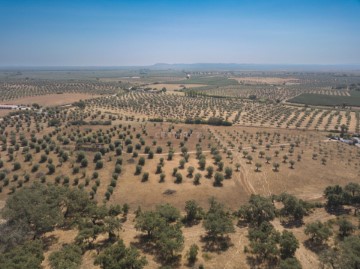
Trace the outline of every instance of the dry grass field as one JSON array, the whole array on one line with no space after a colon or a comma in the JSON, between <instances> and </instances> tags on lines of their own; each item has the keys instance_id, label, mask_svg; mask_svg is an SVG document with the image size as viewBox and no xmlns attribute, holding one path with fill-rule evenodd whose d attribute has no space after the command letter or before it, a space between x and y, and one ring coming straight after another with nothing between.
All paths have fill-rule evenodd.
<instances>
[{"instance_id":1,"label":"dry grass field","mask_svg":"<svg viewBox=\"0 0 360 269\"><path fill-rule=\"evenodd\" d=\"M0 104L26 105L31 105L35 103L40 105L41 106L56 106L68 104L71 104L78 101L93 98L99 97L101 95L93 95L82 93L63 93L61 94L52 94L36 96L19 98L14 100L8 101L4 101L0 102Z\"/></svg>"}]
</instances>

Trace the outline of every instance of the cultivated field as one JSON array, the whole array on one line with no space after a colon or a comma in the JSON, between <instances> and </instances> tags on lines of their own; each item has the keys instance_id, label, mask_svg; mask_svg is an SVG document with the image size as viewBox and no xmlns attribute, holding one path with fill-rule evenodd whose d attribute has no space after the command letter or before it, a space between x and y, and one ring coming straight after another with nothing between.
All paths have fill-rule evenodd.
<instances>
[{"instance_id":1,"label":"cultivated field","mask_svg":"<svg viewBox=\"0 0 360 269\"><path fill-rule=\"evenodd\" d=\"M340 130L340 126L344 124L352 132L359 132L359 109L341 108L329 109L322 107L306 107L292 106L288 104L267 102L258 102L246 99L226 98L216 98L205 96L183 96L167 94L136 92L132 92L112 98L102 97L88 100L87 103L100 109L103 108L110 109L119 113L129 113L132 115L140 115L147 119L156 118L160 118L166 121L186 121L186 119L201 119L206 120L212 117L217 117L230 122L235 125L242 126L274 127L304 130L322 130L326 131L335 130Z\"/></svg>"},{"instance_id":2,"label":"cultivated field","mask_svg":"<svg viewBox=\"0 0 360 269\"><path fill-rule=\"evenodd\" d=\"M251 84L256 85L261 84L265 84L282 85L288 83L297 83L298 79L294 78L289 78L269 77L243 77L239 78L235 77L236 78L232 78L236 80L241 84Z\"/></svg>"}]
</instances>

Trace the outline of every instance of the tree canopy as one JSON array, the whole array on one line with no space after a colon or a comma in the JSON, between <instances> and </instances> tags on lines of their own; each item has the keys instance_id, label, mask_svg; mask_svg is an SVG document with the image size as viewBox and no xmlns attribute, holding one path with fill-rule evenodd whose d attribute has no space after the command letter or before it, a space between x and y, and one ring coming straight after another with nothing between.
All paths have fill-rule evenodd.
<instances>
[{"instance_id":1,"label":"tree canopy","mask_svg":"<svg viewBox=\"0 0 360 269\"><path fill-rule=\"evenodd\" d=\"M28 188L23 188L16 192L7 200L3 213L3 217L14 226L21 227L22 230L37 237L43 233L52 230L55 226L63 223L64 217L61 211L61 206L63 198L64 189L54 186L45 186L42 184L35 184Z\"/></svg>"},{"instance_id":2,"label":"tree canopy","mask_svg":"<svg viewBox=\"0 0 360 269\"><path fill-rule=\"evenodd\" d=\"M70 245L65 245L58 251L53 252L49 257L51 269L76 269L80 266L82 258L82 252L80 247L74 244L68 244Z\"/></svg>"},{"instance_id":3,"label":"tree canopy","mask_svg":"<svg viewBox=\"0 0 360 269\"><path fill-rule=\"evenodd\" d=\"M275 217L275 207L273 203L270 198L263 197L259 195L256 195L252 194L249 200L249 203L240 207L239 212L238 210L238 215L250 224L260 226L261 223L265 221L270 221L274 219Z\"/></svg>"},{"instance_id":4,"label":"tree canopy","mask_svg":"<svg viewBox=\"0 0 360 269\"><path fill-rule=\"evenodd\" d=\"M234 227L232 219L229 213L225 210L224 205L218 202L214 199L210 199L210 207L204 218L203 225L209 237L215 239L220 236L221 237L226 234L234 232Z\"/></svg>"},{"instance_id":5,"label":"tree canopy","mask_svg":"<svg viewBox=\"0 0 360 269\"><path fill-rule=\"evenodd\" d=\"M100 266L103 269L142 269L147 263L146 258L140 255L138 250L132 247L126 247L123 241L119 240L118 242L111 246L107 248L97 256L95 260L95 264Z\"/></svg>"},{"instance_id":6,"label":"tree canopy","mask_svg":"<svg viewBox=\"0 0 360 269\"><path fill-rule=\"evenodd\" d=\"M2 254L0 254L0 268L13 269L22 269L26 268L37 269L42 269L41 264L44 258L43 251L43 246L40 240L35 240L33 241L28 241L24 243L26 244L16 246L9 251Z\"/></svg>"}]
</instances>

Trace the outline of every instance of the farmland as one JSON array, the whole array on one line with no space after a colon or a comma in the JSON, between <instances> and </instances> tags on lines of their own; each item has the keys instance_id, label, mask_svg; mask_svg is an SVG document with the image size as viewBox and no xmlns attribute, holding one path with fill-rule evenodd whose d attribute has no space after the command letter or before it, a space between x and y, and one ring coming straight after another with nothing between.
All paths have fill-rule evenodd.
<instances>
[{"instance_id":1,"label":"farmland","mask_svg":"<svg viewBox=\"0 0 360 269\"><path fill-rule=\"evenodd\" d=\"M11 80L5 80L1 82L0 89L1 96L0 99L2 101L8 101L26 97L38 96L51 94L74 93L97 94L108 94L106 95L117 93L127 86L119 83L101 83L89 81L79 81L75 82L69 81L60 81L62 82L43 80L30 80L26 79L24 80L15 81Z\"/></svg>"},{"instance_id":2,"label":"farmland","mask_svg":"<svg viewBox=\"0 0 360 269\"><path fill-rule=\"evenodd\" d=\"M10 101L10 100L3 101L0 103L4 104L9 103L16 105L24 105L28 106L33 104L37 104L43 106L57 106L62 105L71 104L77 101L84 100L100 96L100 94L98 95L94 94L76 93L59 93L57 94L53 94L41 95L19 98L15 99Z\"/></svg>"},{"instance_id":3,"label":"farmland","mask_svg":"<svg viewBox=\"0 0 360 269\"><path fill-rule=\"evenodd\" d=\"M238 83L236 80L227 78L228 77L216 76L195 76L197 77L192 77L186 80L184 80L176 81L176 83L185 84L200 84L212 86L222 86L237 85ZM175 81L173 82L174 84L175 82Z\"/></svg>"},{"instance_id":4,"label":"farmland","mask_svg":"<svg viewBox=\"0 0 360 269\"><path fill-rule=\"evenodd\" d=\"M360 269L360 1L183 1L179 0L119 1L20 1L0 1L0 269Z\"/></svg>"},{"instance_id":5,"label":"farmland","mask_svg":"<svg viewBox=\"0 0 360 269\"><path fill-rule=\"evenodd\" d=\"M140 115L147 119L156 118L160 118L165 121L178 122L184 122L188 119L202 119L206 120L212 117L217 117L230 122L235 125L244 126L274 127L305 130L340 130L340 125L345 124L353 132L359 132L359 111L341 107L333 109L328 109L321 107L303 107L293 106L283 103L256 101L247 99L227 98L220 98L205 96L198 97L148 93L140 92L132 92L112 98L102 97L91 99L86 102L91 105L100 108L105 106L106 108L123 113L127 112L133 115Z\"/></svg>"},{"instance_id":6,"label":"farmland","mask_svg":"<svg viewBox=\"0 0 360 269\"><path fill-rule=\"evenodd\" d=\"M172 71L103 70L98 72L83 71L69 78L53 71L51 79L44 79L44 72L24 71L17 77L2 74L0 82L1 103L26 106L23 110L2 110L0 126L0 203L3 208L0 235L0 265L5 267L15 254L26 261L29 248L32 261L47 269L57 268L56 264L74 258L75 268L102 268L117 250L141 268L281 268L288 263L294 263L304 268L317 268L348 256L350 242L359 235L357 211L360 192L358 179L360 175L360 147L329 139L329 134L349 140L360 131L360 112L355 103L331 104L327 100L357 99L358 74L318 73L255 72L195 71L184 72ZM323 258L327 252L333 252L332 261ZM290 243L294 250L288 253L283 248ZM290 103L297 99L302 105Z\"/></svg>"},{"instance_id":7,"label":"farmland","mask_svg":"<svg viewBox=\"0 0 360 269\"><path fill-rule=\"evenodd\" d=\"M351 106L360 106L360 95L358 91L351 91L348 96L329 95L317 94L308 93L304 93L289 100L289 102L303 104L307 105L322 106L340 106L344 105Z\"/></svg>"}]
</instances>

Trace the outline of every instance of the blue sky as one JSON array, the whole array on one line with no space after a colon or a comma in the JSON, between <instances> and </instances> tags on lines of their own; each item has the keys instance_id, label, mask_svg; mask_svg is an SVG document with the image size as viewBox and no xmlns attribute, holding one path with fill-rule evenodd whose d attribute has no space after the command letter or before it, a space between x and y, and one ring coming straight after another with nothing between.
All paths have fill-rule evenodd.
<instances>
[{"instance_id":1,"label":"blue sky","mask_svg":"<svg viewBox=\"0 0 360 269\"><path fill-rule=\"evenodd\" d=\"M116 1L105 0L39 1L0 0L0 66L106 66L145 65L158 63L241 63L278 64L360 64L360 0L314 0L310 1L270 0L237 0L215 0L184 0L152 1L148 0Z\"/></svg>"}]
</instances>

